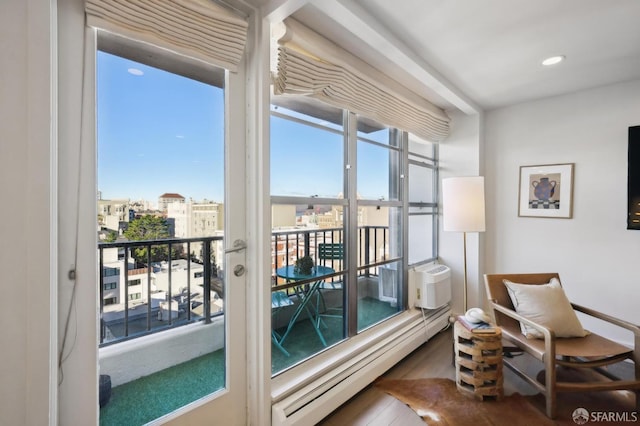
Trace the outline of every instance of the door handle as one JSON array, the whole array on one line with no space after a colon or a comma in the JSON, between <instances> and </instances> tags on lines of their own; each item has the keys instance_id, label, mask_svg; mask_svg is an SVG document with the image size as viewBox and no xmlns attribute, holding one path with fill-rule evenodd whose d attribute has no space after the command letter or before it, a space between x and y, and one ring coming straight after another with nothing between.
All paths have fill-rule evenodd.
<instances>
[{"instance_id":1,"label":"door handle","mask_svg":"<svg viewBox=\"0 0 640 426\"><path fill-rule=\"evenodd\" d=\"M240 239L238 239L233 242L232 248L225 249L225 253L227 253L238 252L247 248L246 242Z\"/></svg>"}]
</instances>

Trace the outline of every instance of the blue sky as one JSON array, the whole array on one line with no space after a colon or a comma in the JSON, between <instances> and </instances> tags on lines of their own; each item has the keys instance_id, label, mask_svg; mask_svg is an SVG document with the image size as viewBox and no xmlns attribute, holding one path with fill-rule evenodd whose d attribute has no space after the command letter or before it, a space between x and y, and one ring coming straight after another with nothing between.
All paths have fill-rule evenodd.
<instances>
[{"instance_id":1,"label":"blue sky","mask_svg":"<svg viewBox=\"0 0 640 426\"><path fill-rule=\"evenodd\" d=\"M271 194L279 195L334 197L343 191L343 136L316 128L277 117L271 117ZM389 155L387 149L360 142L358 146L358 178L358 192L367 198L378 199L383 196L388 200L388 171ZM388 140L388 132L384 130L365 136L376 141Z\"/></svg>"},{"instance_id":2,"label":"blue sky","mask_svg":"<svg viewBox=\"0 0 640 426\"><path fill-rule=\"evenodd\" d=\"M97 58L98 162L98 187L104 199L129 198L133 200L143 199L156 203L158 196L166 192L174 192L195 200L206 199L223 202L224 128L224 102L222 89L99 51ZM342 136L280 118L271 118L271 177L272 195L285 195L333 197L342 192L343 160ZM359 143L359 193L369 198L377 199L388 194L387 173L380 172L388 169L388 151L371 145ZM379 141L387 138L385 130L369 136Z\"/></svg>"},{"instance_id":3,"label":"blue sky","mask_svg":"<svg viewBox=\"0 0 640 426\"><path fill-rule=\"evenodd\" d=\"M222 201L223 190L224 118L223 90L218 88L102 52L98 52L97 95L98 115L98 187L105 199L116 198L146 199L155 202L160 195L166 192L175 192L199 200L205 198ZM142 71L143 75L132 74L129 69Z\"/></svg>"}]
</instances>

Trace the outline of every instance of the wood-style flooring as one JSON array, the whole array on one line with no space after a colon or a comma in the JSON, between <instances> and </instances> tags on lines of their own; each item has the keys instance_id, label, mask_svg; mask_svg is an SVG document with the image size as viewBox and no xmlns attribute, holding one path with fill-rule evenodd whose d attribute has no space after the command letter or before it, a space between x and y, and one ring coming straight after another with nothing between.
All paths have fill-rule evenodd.
<instances>
[{"instance_id":1,"label":"wood-style flooring","mask_svg":"<svg viewBox=\"0 0 640 426\"><path fill-rule=\"evenodd\" d=\"M322 421L319 425L330 426L364 425L377 426L424 426L425 424L409 407L395 398L370 385L347 402ZM434 377L449 378L455 381L455 368L453 362L453 344L452 329L450 328L435 336L383 375L384 378L403 379L414 379ZM506 395L516 392L523 394L533 394L538 393L535 389L508 369L504 367L504 391Z\"/></svg>"}]
</instances>

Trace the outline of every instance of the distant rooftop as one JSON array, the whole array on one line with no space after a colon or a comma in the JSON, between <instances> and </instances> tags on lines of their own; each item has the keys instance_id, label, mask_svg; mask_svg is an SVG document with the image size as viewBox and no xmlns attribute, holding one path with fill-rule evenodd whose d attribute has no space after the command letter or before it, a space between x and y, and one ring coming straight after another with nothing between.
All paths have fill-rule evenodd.
<instances>
[{"instance_id":1,"label":"distant rooftop","mask_svg":"<svg viewBox=\"0 0 640 426\"><path fill-rule=\"evenodd\" d=\"M166 194L162 194L159 198L173 198L184 199L186 198L177 193L164 193Z\"/></svg>"}]
</instances>

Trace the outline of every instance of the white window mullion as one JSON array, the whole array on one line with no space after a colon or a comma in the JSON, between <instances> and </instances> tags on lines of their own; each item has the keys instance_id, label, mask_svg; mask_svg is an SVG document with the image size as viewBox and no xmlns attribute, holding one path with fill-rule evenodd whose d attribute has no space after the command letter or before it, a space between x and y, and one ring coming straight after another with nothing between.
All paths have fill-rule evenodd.
<instances>
[{"instance_id":1,"label":"white window mullion","mask_svg":"<svg viewBox=\"0 0 640 426\"><path fill-rule=\"evenodd\" d=\"M347 248L345 261L347 272L346 276L347 286L347 290L344 294L347 299L346 325L347 331L347 336L355 336L358 331L357 311L358 305L358 287L357 258L358 236L358 211L357 188L357 117L355 113L345 111L345 194L347 194L348 204L348 215L345 215L345 221L344 225Z\"/></svg>"}]
</instances>

